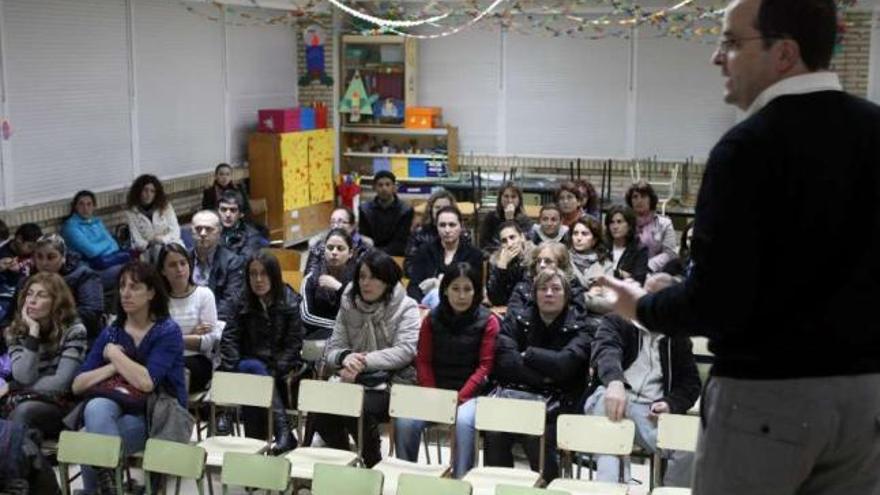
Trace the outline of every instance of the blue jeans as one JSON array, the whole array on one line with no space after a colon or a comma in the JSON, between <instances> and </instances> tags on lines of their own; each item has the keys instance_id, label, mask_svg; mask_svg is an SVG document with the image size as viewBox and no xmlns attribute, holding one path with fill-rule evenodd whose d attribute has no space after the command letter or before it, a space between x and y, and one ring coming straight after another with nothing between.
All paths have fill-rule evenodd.
<instances>
[{"instance_id":1,"label":"blue jeans","mask_svg":"<svg viewBox=\"0 0 880 495\"><path fill-rule=\"evenodd\" d=\"M650 416L650 404L639 404L628 399L625 410L625 417L632 420L635 426L635 443L652 454L657 451L657 424ZM664 486L691 487L691 482L694 457L693 452L677 451L665 451L660 454L668 460L666 472L664 476ZM619 478L620 470L619 460L617 456L601 455L596 457L597 469L596 480L617 483ZM601 385L587 400L585 404L585 414L602 416L606 415L604 399L605 387ZM624 482L630 482L630 463L628 457L624 466Z\"/></svg>"},{"instance_id":2,"label":"blue jeans","mask_svg":"<svg viewBox=\"0 0 880 495\"><path fill-rule=\"evenodd\" d=\"M246 406L242 408L242 417L245 428L245 435L250 438L265 439L267 436L267 430L268 426L266 412L258 408ZM240 373L264 376L272 376L267 367L261 360L252 358L240 360L235 370ZM283 415L284 411L284 406L282 400L283 388L284 390L283 381L275 379L275 390L272 401L272 410ZM276 424L276 430L279 425Z\"/></svg>"},{"instance_id":3,"label":"blue jeans","mask_svg":"<svg viewBox=\"0 0 880 495\"><path fill-rule=\"evenodd\" d=\"M123 451L125 456L144 450L147 436L145 417L140 415L123 414L122 409L115 401L104 398L93 398L85 405L84 416L86 432L117 436L122 438ZM96 492L97 482L95 471L91 467L83 466L83 482L85 493L92 494Z\"/></svg>"},{"instance_id":4,"label":"blue jeans","mask_svg":"<svg viewBox=\"0 0 880 495\"><path fill-rule=\"evenodd\" d=\"M453 472L455 478L462 478L474 465L475 418L476 398L469 400L458 407L456 422L456 430ZM417 462L422 432L427 424L425 421L402 418L395 418L395 449L399 458L413 462Z\"/></svg>"}]
</instances>

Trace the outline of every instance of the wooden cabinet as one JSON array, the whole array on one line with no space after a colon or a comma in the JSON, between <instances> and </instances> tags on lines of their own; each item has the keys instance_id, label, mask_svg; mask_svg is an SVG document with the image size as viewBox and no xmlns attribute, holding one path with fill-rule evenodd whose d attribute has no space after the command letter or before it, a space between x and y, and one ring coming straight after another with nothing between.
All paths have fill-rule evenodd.
<instances>
[{"instance_id":1,"label":"wooden cabinet","mask_svg":"<svg viewBox=\"0 0 880 495\"><path fill-rule=\"evenodd\" d=\"M278 134L260 133L252 134L249 141L249 167L252 197L266 199L268 227L273 240L282 239L288 244L299 242L326 227L327 219L311 219L314 212L323 212L327 207L313 208L318 205L329 204L331 210L334 196L333 166L335 134L333 130L322 129L311 131ZM291 219L297 220L306 217L310 218L307 227L298 221L292 224ZM311 232L313 223L319 226L319 230Z\"/></svg>"}]
</instances>

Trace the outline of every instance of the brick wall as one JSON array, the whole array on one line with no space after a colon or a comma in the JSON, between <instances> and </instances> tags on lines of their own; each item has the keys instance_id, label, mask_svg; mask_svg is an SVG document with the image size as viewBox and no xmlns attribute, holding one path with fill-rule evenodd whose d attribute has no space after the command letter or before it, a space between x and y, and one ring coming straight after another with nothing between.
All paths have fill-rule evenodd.
<instances>
[{"instance_id":1,"label":"brick wall","mask_svg":"<svg viewBox=\"0 0 880 495\"><path fill-rule=\"evenodd\" d=\"M839 74L843 86L846 91L862 97L867 97L870 50L872 12L858 12L850 11L844 15L846 29L842 49L837 52L832 60L831 69Z\"/></svg>"}]
</instances>

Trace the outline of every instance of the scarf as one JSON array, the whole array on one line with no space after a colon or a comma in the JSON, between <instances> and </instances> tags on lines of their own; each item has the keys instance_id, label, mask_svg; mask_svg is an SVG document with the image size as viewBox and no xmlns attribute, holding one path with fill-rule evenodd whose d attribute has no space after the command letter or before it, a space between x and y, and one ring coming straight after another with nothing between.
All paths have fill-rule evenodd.
<instances>
[{"instance_id":1,"label":"scarf","mask_svg":"<svg viewBox=\"0 0 880 495\"><path fill-rule=\"evenodd\" d=\"M365 341L366 345L362 352L371 352L379 349L377 336L381 334L386 343L393 342L393 328L389 328L389 318L393 312L400 304L405 296L402 285L398 284L395 288L389 301L380 300L375 302L367 302L362 300L359 296L355 298L354 305L356 309L364 315L364 323L363 332L366 337Z\"/></svg>"},{"instance_id":2,"label":"scarf","mask_svg":"<svg viewBox=\"0 0 880 495\"><path fill-rule=\"evenodd\" d=\"M592 265L598 261L598 255L594 250L590 250L584 253L579 253L571 249L570 254L571 262L578 271L582 272L586 272Z\"/></svg>"},{"instance_id":3,"label":"scarf","mask_svg":"<svg viewBox=\"0 0 880 495\"><path fill-rule=\"evenodd\" d=\"M656 213L652 212L645 216L637 216L636 220L637 236L641 244L647 247L650 255L652 256L660 251L661 247L654 237Z\"/></svg>"}]
</instances>

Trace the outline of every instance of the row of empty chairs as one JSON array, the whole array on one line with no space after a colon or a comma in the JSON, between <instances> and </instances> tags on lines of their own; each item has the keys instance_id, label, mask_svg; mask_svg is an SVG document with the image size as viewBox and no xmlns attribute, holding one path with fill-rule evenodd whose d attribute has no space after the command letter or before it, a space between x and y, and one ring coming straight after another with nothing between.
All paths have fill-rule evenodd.
<instances>
[{"instance_id":1,"label":"row of empty chairs","mask_svg":"<svg viewBox=\"0 0 880 495\"><path fill-rule=\"evenodd\" d=\"M630 420L612 422L603 416L568 414L557 417L557 444L565 466L571 466L571 453L577 453L626 457L633 451L634 425ZM477 401L475 424L478 431L503 432L540 437L543 451L545 420L545 404L538 401L481 397ZM451 448L454 444L454 428L457 410L457 395L455 391L396 384L391 389L389 413L392 418L412 418L447 427ZM362 432L363 389L360 385L303 379L299 385L297 409L299 438L303 438L303 430L307 414L330 414L358 418L358 431ZM271 408L274 378L247 374L217 372L214 377L210 396L212 421L218 407L255 407L265 409L271 432ZM264 457L271 447L271 433L264 440L237 436L210 436L195 445L204 455L203 466L212 491L211 472L221 468L223 483L229 481L226 473L230 460L245 455ZM362 465L360 436L355 451L318 447L302 446L279 458L286 463L287 477L295 482L314 479L316 466L323 464L352 467ZM543 484L542 473L516 468L476 466L463 479L475 494L492 495L500 484L537 488ZM382 474L382 494L387 495L398 493L398 485L405 474L440 478L450 475L451 465L414 463L391 457L385 459L370 470ZM659 417L658 448L691 451L695 449L699 417L666 414ZM553 480L547 488L573 494L593 494L624 495L627 491L626 482L606 483L569 477ZM119 459L89 458L83 463L117 468ZM652 493L669 495L689 492L658 488ZM142 466L148 471L156 469L146 452ZM63 447L59 447L59 463L75 462L62 455ZM480 447L478 440L475 445L477 460ZM161 442L161 446L170 452L172 448ZM66 479L66 468L62 468L62 478ZM106 437L117 443L119 438ZM572 475L570 467L564 474Z\"/></svg>"}]
</instances>

